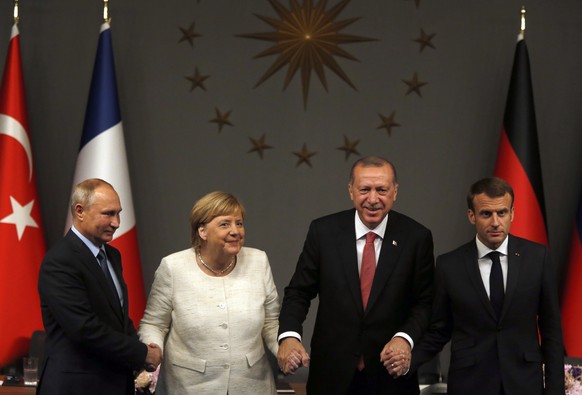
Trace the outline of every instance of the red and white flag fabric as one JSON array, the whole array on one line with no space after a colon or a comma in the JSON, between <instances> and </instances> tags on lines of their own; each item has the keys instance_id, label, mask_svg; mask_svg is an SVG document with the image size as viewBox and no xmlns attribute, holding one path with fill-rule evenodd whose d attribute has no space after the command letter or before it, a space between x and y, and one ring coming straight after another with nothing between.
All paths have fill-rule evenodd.
<instances>
[{"instance_id":1,"label":"red and white flag fabric","mask_svg":"<svg viewBox=\"0 0 582 395\"><path fill-rule=\"evenodd\" d=\"M567 276L565 280L565 284L562 301L562 324L564 343L566 354L570 357L582 358L582 316L581 312L582 300L582 194L581 194L575 222L573 229Z\"/></svg>"},{"instance_id":2,"label":"red and white flag fabric","mask_svg":"<svg viewBox=\"0 0 582 395\"><path fill-rule=\"evenodd\" d=\"M129 314L135 325L141 320L145 307L145 294L136 228L136 224L124 138L117 92L117 87L110 24L104 23L101 28L81 141L80 149L77 160L73 186L88 178L100 178L113 185L120 197L122 207L121 224L110 244L120 250L122 257L124 279L128 286ZM70 212L67 221L67 231L71 224Z\"/></svg>"},{"instance_id":3,"label":"red and white flag fabric","mask_svg":"<svg viewBox=\"0 0 582 395\"><path fill-rule=\"evenodd\" d=\"M508 182L514 188L516 213L511 228L511 234L543 244L548 246L548 239L545 218L545 205L534 104L529 58L526 44L523 34L519 34L517 44L504 116L503 125L494 174Z\"/></svg>"},{"instance_id":4,"label":"red and white flag fabric","mask_svg":"<svg viewBox=\"0 0 582 395\"><path fill-rule=\"evenodd\" d=\"M0 302L0 366L14 363L28 353L30 338L33 331L43 329L37 285L39 268L46 249L43 231L34 170L30 135L26 109L26 99L20 49L19 31L16 23L12 28L11 37L0 92Z\"/></svg>"}]
</instances>

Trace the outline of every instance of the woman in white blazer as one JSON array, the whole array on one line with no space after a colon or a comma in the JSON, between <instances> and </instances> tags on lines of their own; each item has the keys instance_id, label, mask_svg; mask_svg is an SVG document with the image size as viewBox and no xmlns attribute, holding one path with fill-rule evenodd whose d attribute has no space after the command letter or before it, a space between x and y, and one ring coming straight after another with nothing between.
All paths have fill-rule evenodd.
<instances>
[{"instance_id":1,"label":"woman in white blazer","mask_svg":"<svg viewBox=\"0 0 582 395\"><path fill-rule=\"evenodd\" d=\"M196 202L191 212L192 248L171 254L163 258L155 276L144 316L139 326L139 338L147 344L154 343L162 345L164 357L155 394L167 395L276 394L274 376L263 344L276 356L278 347L277 343L279 300L266 253L257 249L244 247L244 207L233 195L222 192L212 192Z\"/></svg>"}]
</instances>

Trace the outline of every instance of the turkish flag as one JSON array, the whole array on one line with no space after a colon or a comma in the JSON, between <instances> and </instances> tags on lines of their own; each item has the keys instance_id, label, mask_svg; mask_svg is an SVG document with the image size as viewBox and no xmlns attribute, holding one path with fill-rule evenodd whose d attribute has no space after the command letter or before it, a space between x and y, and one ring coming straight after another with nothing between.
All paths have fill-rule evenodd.
<instances>
[{"instance_id":1,"label":"turkish flag","mask_svg":"<svg viewBox=\"0 0 582 395\"><path fill-rule=\"evenodd\" d=\"M515 215L511 227L511 233L517 236L546 245L548 241L545 219L545 206L535 114L529 59L527 47L522 35L520 35L517 44L504 116L503 125L494 175L505 180L512 186L515 196Z\"/></svg>"},{"instance_id":2,"label":"turkish flag","mask_svg":"<svg viewBox=\"0 0 582 395\"><path fill-rule=\"evenodd\" d=\"M104 23L101 28L86 112L80 148L72 187L88 178L100 178L110 183L115 189L120 197L122 209L120 226L110 244L118 249L122 255L123 276L128 288L128 297L129 315L136 326L143 316L146 301L138 242L135 217L120 109L118 99L111 30L108 23ZM72 221L71 214L69 211L66 230L70 228Z\"/></svg>"},{"instance_id":3,"label":"turkish flag","mask_svg":"<svg viewBox=\"0 0 582 395\"><path fill-rule=\"evenodd\" d=\"M580 312L582 304L582 196L581 194L572 235L568 272L563 293L562 311L562 323L565 349L568 356L582 358L582 316Z\"/></svg>"},{"instance_id":4,"label":"turkish flag","mask_svg":"<svg viewBox=\"0 0 582 395\"><path fill-rule=\"evenodd\" d=\"M0 302L0 367L15 362L28 353L30 338L33 331L43 329L37 285L38 274L41 262L45 252L45 244L34 171L30 137L28 129L24 83L21 61L18 27L14 24L12 31L0 92Z\"/></svg>"}]
</instances>

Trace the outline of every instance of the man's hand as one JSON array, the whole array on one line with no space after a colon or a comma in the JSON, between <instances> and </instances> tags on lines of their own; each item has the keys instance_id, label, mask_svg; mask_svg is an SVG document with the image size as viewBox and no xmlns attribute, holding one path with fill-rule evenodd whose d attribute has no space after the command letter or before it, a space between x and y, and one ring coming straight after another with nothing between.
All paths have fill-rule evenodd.
<instances>
[{"instance_id":1,"label":"man's hand","mask_svg":"<svg viewBox=\"0 0 582 395\"><path fill-rule=\"evenodd\" d=\"M145 366L146 371L150 372L154 372L162 361L162 350L158 345L154 343L150 343L147 348L147 353L146 357Z\"/></svg>"},{"instance_id":2,"label":"man's hand","mask_svg":"<svg viewBox=\"0 0 582 395\"><path fill-rule=\"evenodd\" d=\"M300 341L293 337L289 337L282 340L279 346L279 350L277 356L278 363L281 370L285 375L295 373L298 368L302 366L308 367L310 359L308 354Z\"/></svg>"},{"instance_id":3,"label":"man's hand","mask_svg":"<svg viewBox=\"0 0 582 395\"><path fill-rule=\"evenodd\" d=\"M411 353L411 348L409 343L404 338L396 336L386 344L380 355L380 359L384 366L393 377L397 378L407 373L410 367Z\"/></svg>"}]
</instances>

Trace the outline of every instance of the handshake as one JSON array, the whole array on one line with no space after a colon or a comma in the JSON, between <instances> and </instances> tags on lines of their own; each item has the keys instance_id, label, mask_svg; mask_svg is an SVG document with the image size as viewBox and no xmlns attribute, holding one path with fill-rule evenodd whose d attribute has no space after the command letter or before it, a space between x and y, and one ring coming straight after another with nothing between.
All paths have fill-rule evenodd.
<instances>
[{"instance_id":1,"label":"handshake","mask_svg":"<svg viewBox=\"0 0 582 395\"><path fill-rule=\"evenodd\" d=\"M144 366L146 371L151 372L155 371L162 361L163 356L161 348L156 343L149 343L147 349L147 353L145 362Z\"/></svg>"},{"instance_id":2,"label":"handshake","mask_svg":"<svg viewBox=\"0 0 582 395\"><path fill-rule=\"evenodd\" d=\"M310 358L308 354L300 341L293 337L284 338L280 343L277 355L278 364L280 369L285 375L294 374L301 366L308 367L309 365Z\"/></svg>"}]
</instances>

